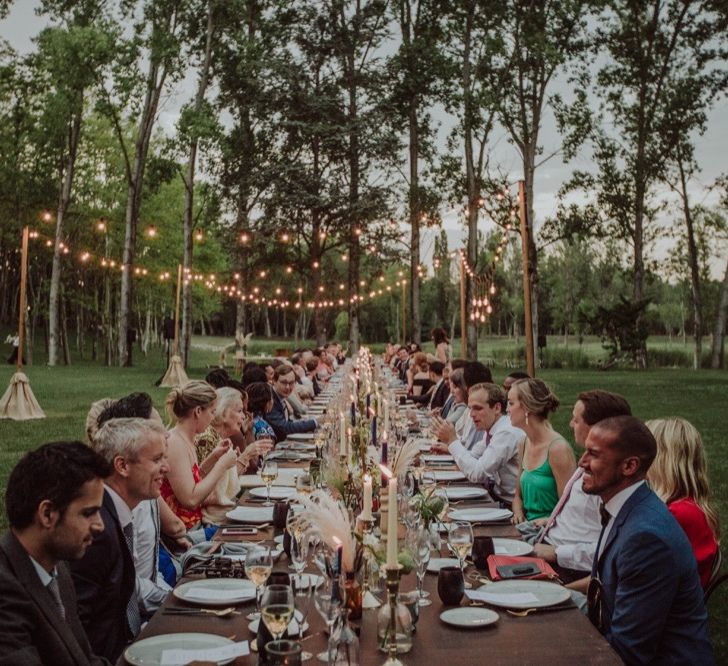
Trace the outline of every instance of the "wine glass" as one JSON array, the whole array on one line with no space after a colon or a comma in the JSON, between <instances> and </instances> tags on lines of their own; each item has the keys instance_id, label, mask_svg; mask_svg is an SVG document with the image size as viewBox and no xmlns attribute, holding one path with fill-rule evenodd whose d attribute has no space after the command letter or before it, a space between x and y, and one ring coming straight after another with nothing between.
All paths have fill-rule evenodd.
<instances>
[{"instance_id":1,"label":"wine glass","mask_svg":"<svg viewBox=\"0 0 728 666\"><path fill-rule=\"evenodd\" d=\"M267 492L267 497L262 506L274 506L270 498L270 489L273 482L278 477L278 466L276 462L265 459L261 471L261 477L266 486Z\"/></svg>"},{"instance_id":2,"label":"wine glass","mask_svg":"<svg viewBox=\"0 0 728 666\"><path fill-rule=\"evenodd\" d=\"M294 601L297 609L300 614L299 625L299 635L298 640L301 641L303 633L303 628L313 602L314 593L316 588L314 579L314 575L309 575L306 580L306 584L303 584L304 579L302 577L293 581ZM312 658L313 655L309 652L304 651L301 655L301 661L306 661Z\"/></svg>"},{"instance_id":3,"label":"wine glass","mask_svg":"<svg viewBox=\"0 0 728 666\"><path fill-rule=\"evenodd\" d=\"M472 525L467 522L456 522L451 524L448 536L448 545L452 552L457 556L460 568L464 578L464 559L471 553L473 542L473 534Z\"/></svg>"},{"instance_id":4,"label":"wine glass","mask_svg":"<svg viewBox=\"0 0 728 666\"><path fill-rule=\"evenodd\" d=\"M261 603L262 615L262 619L266 626L273 636L275 640L281 639L287 628L294 614L294 602L293 593L291 587L287 585L268 585L263 592Z\"/></svg>"},{"instance_id":5,"label":"wine glass","mask_svg":"<svg viewBox=\"0 0 728 666\"><path fill-rule=\"evenodd\" d=\"M430 595L423 590L423 584L425 575L430 559L431 550L430 535L429 530L421 526L414 534L412 545L412 551L416 566L418 603L419 606L429 606L432 602L425 597Z\"/></svg>"},{"instance_id":6,"label":"wine glass","mask_svg":"<svg viewBox=\"0 0 728 666\"><path fill-rule=\"evenodd\" d=\"M245 575L256 585L256 612L248 615L248 619L256 619L260 617L260 590L272 572L273 563L269 548L257 547L248 550L246 554L245 565Z\"/></svg>"},{"instance_id":7,"label":"wine glass","mask_svg":"<svg viewBox=\"0 0 728 666\"><path fill-rule=\"evenodd\" d=\"M321 661L327 663L332 663L333 651L336 643L333 629L339 615L339 611L342 605L341 596L341 589L338 577L334 577L329 579L327 584L322 584L316 588L314 595L314 602L317 610L326 624L328 629L329 634L328 647L327 651L319 653L316 657Z\"/></svg>"},{"instance_id":8,"label":"wine glass","mask_svg":"<svg viewBox=\"0 0 728 666\"><path fill-rule=\"evenodd\" d=\"M290 553L292 566L299 580L300 580L308 562L308 541L304 535L297 536L292 534L291 537Z\"/></svg>"}]
</instances>

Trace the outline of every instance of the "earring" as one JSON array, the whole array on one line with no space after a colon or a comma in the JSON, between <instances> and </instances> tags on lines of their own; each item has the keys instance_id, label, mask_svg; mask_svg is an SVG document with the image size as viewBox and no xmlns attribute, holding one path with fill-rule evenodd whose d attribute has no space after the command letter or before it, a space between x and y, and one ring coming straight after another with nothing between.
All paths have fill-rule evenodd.
<instances>
[{"instance_id":1,"label":"earring","mask_svg":"<svg viewBox=\"0 0 728 666\"><path fill-rule=\"evenodd\" d=\"M525 418L525 422L527 426L529 424L528 417L528 413L526 413Z\"/></svg>"}]
</instances>

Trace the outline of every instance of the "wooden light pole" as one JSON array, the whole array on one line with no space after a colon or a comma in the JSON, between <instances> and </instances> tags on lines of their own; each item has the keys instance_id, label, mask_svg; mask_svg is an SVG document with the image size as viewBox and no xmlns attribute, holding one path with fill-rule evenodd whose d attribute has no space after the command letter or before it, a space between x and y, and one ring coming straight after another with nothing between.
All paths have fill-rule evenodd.
<instances>
[{"instance_id":1,"label":"wooden light pole","mask_svg":"<svg viewBox=\"0 0 728 666\"><path fill-rule=\"evenodd\" d=\"M466 318L466 289L465 272L464 257L461 252L459 265L460 271L460 313L461 335L461 358L467 358L467 350L466 327L467 323Z\"/></svg>"},{"instance_id":2,"label":"wooden light pole","mask_svg":"<svg viewBox=\"0 0 728 666\"><path fill-rule=\"evenodd\" d=\"M402 281L402 293L401 297L402 305L402 343L405 344L407 340L406 315L406 281L404 278Z\"/></svg>"},{"instance_id":3,"label":"wooden light pole","mask_svg":"<svg viewBox=\"0 0 728 666\"><path fill-rule=\"evenodd\" d=\"M522 243L522 277L526 342L526 349L527 371L531 377L535 377L534 345L531 303L530 263L528 253L530 231L527 218L525 183L522 179L519 183L519 194L520 231Z\"/></svg>"}]
</instances>

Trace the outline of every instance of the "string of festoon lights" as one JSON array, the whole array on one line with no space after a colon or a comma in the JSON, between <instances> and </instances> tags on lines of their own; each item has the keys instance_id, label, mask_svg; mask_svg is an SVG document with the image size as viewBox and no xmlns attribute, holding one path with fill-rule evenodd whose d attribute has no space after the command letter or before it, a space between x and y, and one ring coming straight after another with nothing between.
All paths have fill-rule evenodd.
<instances>
[{"instance_id":1,"label":"string of festoon lights","mask_svg":"<svg viewBox=\"0 0 728 666\"><path fill-rule=\"evenodd\" d=\"M299 310L303 308L315 309L340 308L353 303L364 303L392 293L408 283L403 271L399 271L395 284L387 284L385 276L380 276L369 282L360 279L359 286L363 293L349 297L344 296L348 286L344 283L320 277L321 283L316 294L304 294L304 288L300 285L295 288L295 296L284 286L265 287L255 284L249 285L247 290L239 288L240 274L220 275L213 273L201 273L185 267L183 274L183 284L198 284L226 298L239 300L257 306L265 306ZM59 251L64 256L73 255L82 266L96 266L105 270L123 272L127 269L123 263L107 256L101 256L87 249L73 250L67 242L59 241ZM163 283L176 279L177 269L153 270L138 264L133 267L134 277L153 279ZM33 228L29 233L29 239L41 243L48 248L53 248L55 240ZM270 275L269 270L259 270L253 279L266 281ZM152 239L158 235L155 227L150 227L144 233ZM295 269L289 265L284 268L285 275L293 275ZM105 231L105 223L101 220L97 224L97 231ZM194 236L198 242L205 238L199 229ZM311 265L314 270L320 269L320 263L316 261ZM51 215L45 212L41 218L47 221L44 215Z\"/></svg>"}]
</instances>

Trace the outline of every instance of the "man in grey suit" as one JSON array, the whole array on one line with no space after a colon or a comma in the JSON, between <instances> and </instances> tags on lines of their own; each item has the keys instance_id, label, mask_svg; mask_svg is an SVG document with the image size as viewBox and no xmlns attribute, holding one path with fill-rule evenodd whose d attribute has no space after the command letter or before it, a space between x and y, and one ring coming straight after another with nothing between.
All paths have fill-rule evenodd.
<instances>
[{"instance_id":1,"label":"man in grey suit","mask_svg":"<svg viewBox=\"0 0 728 666\"><path fill-rule=\"evenodd\" d=\"M106 461L81 442L57 442L45 445L25 455L10 474L5 497L6 512L10 528L0 539L0 666L102 666L110 663L92 654L86 635L77 615L75 592L65 561L81 558L103 526L100 514L103 491L103 479L111 471Z\"/></svg>"}]
</instances>

